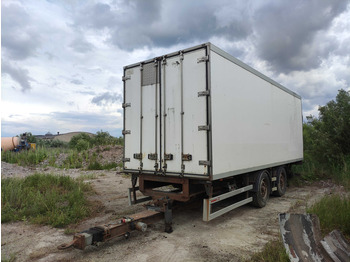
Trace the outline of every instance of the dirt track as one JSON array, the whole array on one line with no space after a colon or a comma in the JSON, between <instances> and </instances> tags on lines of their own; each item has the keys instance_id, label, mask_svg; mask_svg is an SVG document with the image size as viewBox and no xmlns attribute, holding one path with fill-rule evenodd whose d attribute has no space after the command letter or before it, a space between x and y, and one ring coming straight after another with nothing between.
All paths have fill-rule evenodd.
<instances>
[{"instance_id":1,"label":"dirt track","mask_svg":"<svg viewBox=\"0 0 350 262\"><path fill-rule=\"evenodd\" d=\"M324 195L339 189L331 184L319 184L311 185L300 188L288 188L285 196L280 198L271 197L265 208L258 209L248 205L239 208L209 222L202 222L202 203L199 201L174 211L173 234L163 233L164 226L162 221L150 226L145 233L133 232L128 240L121 238L112 240L97 247L88 247L84 251L72 249L62 251L56 250L58 245L72 241L72 236L64 235L64 229L55 229L50 227L33 225L23 222L2 224L1 237L1 247L2 259L9 258L12 254L19 261L114 261L118 260L129 261L239 261L249 257L253 252L261 250L266 242L279 236L278 221L277 217L279 213L289 211L305 213L305 208ZM29 169L2 163L2 177L15 176L24 176L36 172L56 173L70 175L74 177L84 174L95 174L96 179L90 181L98 194L90 199L100 201L102 205L94 217L80 223L73 228L78 231L84 230L95 225L111 222L122 216L144 210L141 205L129 207L127 203L127 189L130 185L130 179L113 171L93 171L50 169Z\"/></svg>"}]
</instances>

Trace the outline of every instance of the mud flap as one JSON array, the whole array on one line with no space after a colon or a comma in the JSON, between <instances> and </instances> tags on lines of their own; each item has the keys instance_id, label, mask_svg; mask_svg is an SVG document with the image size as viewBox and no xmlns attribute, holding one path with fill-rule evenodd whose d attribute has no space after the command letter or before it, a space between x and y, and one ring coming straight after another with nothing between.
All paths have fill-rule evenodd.
<instances>
[{"instance_id":1,"label":"mud flap","mask_svg":"<svg viewBox=\"0 0 350 262\"><path fill-rule=\"evenodd\" d=\"M307 262L312 261L316 261L325 262L332 261L324 251L320 243L321 239L320 234L320 230L319 221L317 216L312 214L295 214L283 213L279 215L280 230L282 237L284 245L291 261L292 262L296 262L303 261Z\"/></svg>"}]
</instances>

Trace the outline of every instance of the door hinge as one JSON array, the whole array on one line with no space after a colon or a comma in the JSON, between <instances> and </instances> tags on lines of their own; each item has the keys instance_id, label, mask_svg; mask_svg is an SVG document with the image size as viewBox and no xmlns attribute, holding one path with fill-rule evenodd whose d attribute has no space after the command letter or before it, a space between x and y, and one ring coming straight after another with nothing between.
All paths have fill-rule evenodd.
<instances>
[{"instance_id":1,"label":"door hinge","mask_svg":"<svg viewBox=\"0 0 350 262\"><path fill-rule=\"evenodd\" d=\"M130 162L130 158L123 158L123 160L121 161L126 162Z\"/></svg>"},{"instance_id":2,"label":"door hinge","mask_svg":"<svg viewBox=\"0 0 350 262\"><path fill-rule=\"evenodd\" d=\"M155 153L150 153L152 154L148 154L148 159L151 160L157 160L158 158L157 154Z\"/></svg>"},{"instance_id":3,"label":"door hinge","mask_svg":"<svg viewBox=\"0 0 350 262\"><path fill-rule=\"evenodd\" d=\"M162 65L167 65L166 56L163 56L162 63Z\"/></svg>"},{"instance_id":4,"label":"door hinge","mask_svg":"<svg viewBox=\"0 0 350 262\"><path fill-rule=\"evenodd\" d=\"M122 108L131 107L131 103L123 103L122 106Z\"/></svg>"},{"instance_id":5,"label":"door hinge","mask_svg":"<svg viewBox=\"0 0 350 262\"><path fill-rule=\"evenodd\" d=\"M138 159L141 160L142 158L142 154L140 153L134 153L133 155L134 159Z\"/></svg>"},{"instance_id":6,"label":"door hinge","mask_svg":"<svg viewBox=\"0 0 350 262\"><path fill-rule=\"evenodd\" d=\"M197 59L197 63L199 63L209 61L209 56L205 56Z\"/></svg>"},{"instance_id":7,"label":"door hinge","mask_svg":"<svg viewBox=\"0 0 350 262\"><path fill-rule=\"evenodd\" d=\"M198 92L198 97L205 96L210 96L210 91L208 90L204 91L202 91Z\"/></svg>"},{"instance_id":8,"label":"door hinge","mask_svg":"<svg viewBox=\"0 0 350 262\"><path fill-rule=\"evenodd\" d=\"M183 154L182 156L182 160L185 161L191 161L192 159L192 155L190 154Z\"/></svg>"},{"instance_id":9,"label":"door hinge","mask_svg":"<svg viewBox=\"0 0 350 262\"><path fill-rule=\"evenodd\" d=\"M131 134L131 130L123 130L122 133L123 135L130 134Z\"/></svg>"},{"instance_id":10,"label":"door hinge","mask_svg":"<svg viewBox=\"0 0 350 262\"><path fill-rule=\"evenodd\" d=\"M179 55L180 60L184 60L184 55L182 50L181 52L180 50Z\"/></svg>"},{"instance_id":11,"label":"door hinge","mask_svg":"<svg viewBox=\"0 0 350 262\"><path fill-rule=\"evenodd\" d=\"M203 165L210 166L211 164L211 162L206 160L200 160L199 163L199 165Z\"/></svg>"},{"instance_id":12,"label":"door hinge","mask_svg":"<svg viewBox=\"0 0 350 262\"><path fill-rule=\"evenodd\" d=\"M210 126L209 125L205 125L203 126L198 126L198 131L209 131L210 130Z\"/></svg>"},{"instance_id":13,"label":"door hinge","mask_svg":"<svg viewBox=\"0 0 350 262\"><path fill-rule=\"evenodd\" d=\"M164 154L164 160L173 160L173 154Z\"/></svg>"},{"instance_id":14,"label":"door hinge","mask_svg":"<svg viewBox=\"0 0 350 262\"><path fill-rule=\"evenodd\" d=\"M131 78L131 76L123 76L122 79L122 81L130 80Z\"/></svg>"}]
</instances>

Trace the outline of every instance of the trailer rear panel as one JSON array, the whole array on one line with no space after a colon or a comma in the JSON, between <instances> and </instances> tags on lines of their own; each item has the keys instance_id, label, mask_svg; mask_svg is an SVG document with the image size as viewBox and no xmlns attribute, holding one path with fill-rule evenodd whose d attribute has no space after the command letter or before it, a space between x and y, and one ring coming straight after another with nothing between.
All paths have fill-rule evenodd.
<instances>
[{"instance_id":1,"label":"trailer rear panel","mask_svg":"<svg viewBox=\"0 0 350 262\"><path fill-rule=\"evenodd\" d=\"M299 161L303 158L301 100L299 96L253 69L211 44L205 44L125 67L124 72L124 142L124 171L133 173L158 174L213 180L274 166Z\"/></svg>"}]
</instances>

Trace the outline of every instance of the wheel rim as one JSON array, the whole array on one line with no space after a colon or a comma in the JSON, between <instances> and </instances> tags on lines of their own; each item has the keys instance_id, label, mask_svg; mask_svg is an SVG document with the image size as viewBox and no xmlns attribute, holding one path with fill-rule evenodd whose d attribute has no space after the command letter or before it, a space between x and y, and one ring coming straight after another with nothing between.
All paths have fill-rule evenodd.
<instances>
[{"instance_id":1,"label":"wheel rim","mask_svg":"<svg viewBox=\"0 0 350 262\"><path fill-rule=\"evenodd\" d=\"M268 187L266 182L264 178L261 182L260 191L260 193L263 199L264 197L264 200L267 196L267 189Z\"/></svg>"}]
</instances>

